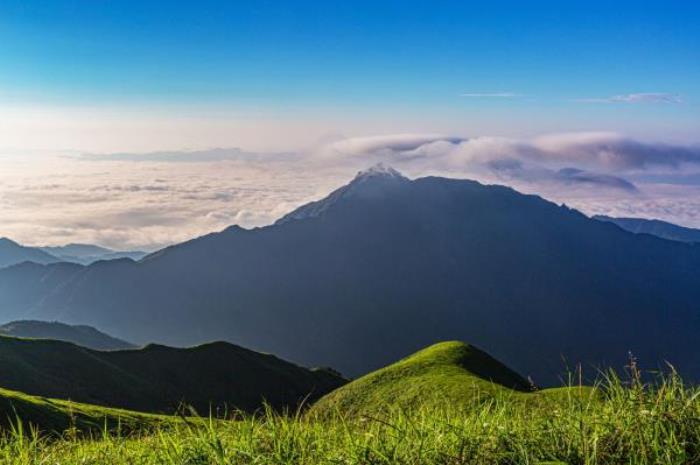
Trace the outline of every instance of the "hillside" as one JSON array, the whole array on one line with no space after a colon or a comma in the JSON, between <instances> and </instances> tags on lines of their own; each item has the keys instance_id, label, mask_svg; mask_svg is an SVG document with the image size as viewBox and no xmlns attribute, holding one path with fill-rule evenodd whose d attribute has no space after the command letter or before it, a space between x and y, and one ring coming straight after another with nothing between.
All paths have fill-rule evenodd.
<instances>
[{"instance_id":1,"label":"hillside","mask_svg":"<svg viewBox=\"0 0 700 465\"><path fill-rule=\"evenodd\" d=\"M566 365L624 367L630 350L649 367L671 362L690 381L700 380L700 357L695 336L700 332L700 246L627 232L612 224L591 219L577 211L501 186L483 185L474 181L429 177L410 180L389 169L364 172L323 199L301 207L273 225L248 230L235 226L154 253L139 261L117 260L84 266L26 264L0 270L0 306L4 319L32 318L93 325L111 334L140 344L150 341L174 345L190 345L209 340L229 340L310 366L331 366L352 377L367 373L439 340L468 340L541 386L558 385Z\"/></svg>"},{"instance_id":2,"label":"hillside","mask_svg":"<svg viewBox=\"0 0 700 465\"><path fill-rule=\"evenodd\" d=\"M108 335L92 327L84 325L69 325L58 322L51 322L32 320L19 320L0 325L0 335L16 337L40 339L51 339L70 342L88 348L99 350L113 350L135 348L135 345Z\"/></svg>"},{"instance_id":3,"label":"hillside","mask_svg":"<svg viewBox=\"0 0 700 465\"><path fill-rule=\"evenodd\" d=\"M0 238L0 268L3 268L25 262L32 262L42 264L54 263L61 260L46 252L35 248L23 246L7 238Z\"/></svg>"},{"instance_id":4,"label":"hillside","mask_svg":"<svg viewBox=\"0 0 700 465\"><path fill-rule=\"evenodd\" d=\"M343 379L328 370L308 370L272 356L248 350L231 344L220 342L184 349L153 345L141 349L102 352L85 348L66 342L50 340L35 340L0 337L0 387L31 395L72 400L78 402L148 412L175 412L182 403L193 406L201 414L208 414L211 408L222 414L226 408L253 411L260 408L265 400L277 409L294 408L307 397L311 401L344 383Z\"/></svg>"},{"instance_id":5,"label":"hillside","mask_svg":"<svg viewBox=\"0 0 700 465\"><path fill-rule=\"evenodd\" d=\"M625 230L637 234L648 234L670 240L692 243L700 243L700 230L680 226L660 220L639 218L617 218L600 215L596 215L594 219L613 223Z\"/></svg>"},{"instance_id":6,"label":"hillside","mask_svg":"<svg viewBox=\"0 0 700 465\"><path fill-rule=\"evenodd\" d=\"M353 416L359 413L378 412L386 408L414 409L429 406L452 406L465 405L492 398L494 394L506 394L510 392L527 392L531 390L530 384L519 375L484 352L472 346L456 341L435 344L397 362L366 375L324 396L312 408L312 413L326 415L335 412Z\"/></svg>"},{"instance_id":7,"label":"hillside","mask_svg":"<svg viewBox=\"0 0 700 465\"><path fill-rule=\"evenodd\" d=\"M131 430L154 427L173 421L169 417L85 404L65 400L40 397L0 388L0 428L10 429L17 428L19 419L23 428L30 426L38 428L44 433L62 433L72 428L82 431L102 432L106 426L109 431L119 429L122 433L127 433Z\"/></svg>"}]
</instances>

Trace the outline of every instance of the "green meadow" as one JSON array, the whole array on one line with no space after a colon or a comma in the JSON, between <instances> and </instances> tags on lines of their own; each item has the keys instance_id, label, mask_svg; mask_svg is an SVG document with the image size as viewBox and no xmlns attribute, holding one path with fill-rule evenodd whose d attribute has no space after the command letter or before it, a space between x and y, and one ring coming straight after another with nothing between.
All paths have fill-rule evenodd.
<instances>
[{"instance_id":1,"label":"green meadow","mask_svg":"<svg viewBox=\"0 0 700 465\"><path fill-rule=\"evenodd\" d=\"M592 387L573 384L564 388L539 390L530 387L517 375L481 351L460 343L441 343L337 389L309 407L286 413L267 407L254 414L231 412L224 418L204 418L184 415L165 417L32 397L2 390L3 411L8 418L0 444L0 464L120 464L460 464L700 464L700 390L686 385L673 373L646 380L632 365L623 376L604 373ZM49 424L44 420L49 411L53 417Z\"/></svg>"}]
</instances>

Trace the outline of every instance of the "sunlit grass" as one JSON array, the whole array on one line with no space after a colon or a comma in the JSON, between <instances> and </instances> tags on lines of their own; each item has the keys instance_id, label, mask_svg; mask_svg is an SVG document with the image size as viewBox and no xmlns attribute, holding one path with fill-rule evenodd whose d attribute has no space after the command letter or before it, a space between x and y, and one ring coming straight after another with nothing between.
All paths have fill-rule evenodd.
<instances>
[{"instance_id":1,"label":"sunlit grass","mask_svg":"<svg viewBox=\"0 0 700 465\"><path fill-rule=\"evenodd\" d=\"M113 432L100 434L69 431L58 438L45 435L17 420L0 441L0 464L242 464L532 464L548 462L574 464L700 464L700 390L685 386L676 375L661 378L654 384L643 384L638 378L624 383L614 375L609 375L593 389L580 389L576 386L560 390L555 396L534 397L532 402L517 402L510 395L463 405L425 405L408 412L390 408L379 415L345 418L340 413L322 420L306 414L282 415L269 409L256 416L242 415L236 420L194 420L182 418L149 430L128 434Z\"/></svg>"}]
</instances>

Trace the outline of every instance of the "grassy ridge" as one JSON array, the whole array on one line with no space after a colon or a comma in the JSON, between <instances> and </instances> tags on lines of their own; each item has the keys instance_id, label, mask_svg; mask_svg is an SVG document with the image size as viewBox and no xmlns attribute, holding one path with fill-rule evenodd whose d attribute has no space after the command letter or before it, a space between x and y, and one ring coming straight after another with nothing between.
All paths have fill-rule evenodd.
<instances>
[{"instance_id":1,"label":"grassy ridge","mask_svg":"<svg viewBox=\"0 0 700 465\"><path fill-rule=\"evenodd\" d=\"M46 433L61 433L72 429L83 432L90 431L94 432L119 429L123 431L130 431L146 427L154 427L159 424L167 423L172 421L171 417L78 403L69 401L32 396L14 391L0 388L0 427L9 430L16 428L19 422L30 428L37 428Z\"/></svg>"},{"instance_id":2,"label":"grassy ridge","mask_svg":"<svg viewBox=\"0 0 700 465\"><path fill-rule=\"evenodd\" d=\"M550 463L576 465L580 464L691 465L700 463L700 391L684 386L677 377L671 376L651 386L633 380L628 385L613 377L589 391L590 396L568 395L576 391L576 387L561 390L557 404L512 402L511 396L495 391L489 402L477 401L458 407L448 404L415 406L413 410L387 409L374 416L346 417L334 415L321 421L311 416L281 416L270 410L263 416L247 417L239 421L205 422L194 424L178 423L162 430L123 437L109 435L90 441L69 438L53 441L13 434L0 440L0 462L4 465L64 465L86 463L119 465L202 464L230 465L247 463L300 465L375 464L429 465L490 464L526 465Z\"/></svg>"},{"instance_id":3,"label":"grassy ridge","mask_svg":"<svg viewBox=\"0 0 700 465\"><path fill-rule=\"evenodd\" d=\"M44 397L68 399L78 402L155 413L174 413L183 403L193 407L201 414L207 415L209 411L238 409L251 412L262 407L265 401L277 409L294 408L305 399L315 400L346 381L329 370L309 370L273 356L245 349L228 343L218 342L185 349L153 345L140 349L102 352L88 349L67 342L50 340L31 340L0 336L0 386L11 390Z\"/></svg>"},{"instance_id":4,"label":"grassy ridge","mask_svg":"<svg viewBox=\"0 0 700 465\"><path fill-rule=\"evenodd\" d=\"M357 464L416 465L503 464L692 465L700 463L700 389L684 385L676 374L658 378L655 383L645 385L635 368L625 382L612 373L592 387L574 386L532 392L526 381L482 351L458 342L439 343L336 390L318 402L310 412L283 416L270 406L255 415L240 414L235 420L176 419L35 397L0 389L0 408L5 413L12 412L11 425L0 438L0 462L4 465L72 465L78 463L122 465L201 464L230 465L244 463L303 465ZM88 429L92 434L64 434L56 438L26 427L24 423L43 423L60 432L63 427ZM108 434L96 434L102 425L110 430ZM115 431L114 424L128 425ZM24 421L18 424L13 413Z\"/></svg>"}]
</instances>

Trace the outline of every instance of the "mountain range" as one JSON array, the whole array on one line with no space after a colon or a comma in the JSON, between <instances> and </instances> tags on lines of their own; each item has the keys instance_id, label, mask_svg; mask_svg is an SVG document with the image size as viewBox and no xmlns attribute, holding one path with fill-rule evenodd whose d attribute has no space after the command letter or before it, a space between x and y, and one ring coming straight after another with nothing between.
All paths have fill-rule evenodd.
<instances>
[{"instance_id":1,"label":"mountain range","mask_svg":"<svg viewBox=\"0 0 700 465\"><path fill-rule=\"evenodd\" d=\"M139 260L144 257L148 253L140 251L118 251L103 247L90 244L85 244L74 243L61 246L50 246L40 247L41 250L50 254L58 259L59 261L77 263L87 265L102 260L110 260L122 258L129 258L133 260Z\"/></svg>"},{"instance_id":2,"label":"mountain range","mask_svg":"<svg viewBox=\"0 0 700 465\"><path fill-rule=\"evenodd\" d=\"M0 238L0 268L28 262L43 264L66 262L88 265L101 260L110 260L122 258L129 258L133 260L138 260L144 257L147 253L138 251L118 251L90 244L70 244L63 246L41 247L31 247L22 245L7 238Z\"/></svg>"},{"instance_id":3,"label":"mountain range","mask_svg":"<svg viewBox=\"0 0 700 465\"><path fill-rule=\"evenodd\" d=\"M646 366L661 366L668 359L689 379L700 380L700 358L695 337L700 329L700 246L626 232L616 225L592 219L575 210L506 187L437 177L410 180L390 168L378 167L362 173L324 199L305 205L269 226L247 230L236 226L158 251L137 262L128 259L97 262L90 265L24 263L0 270L0 302L4 319L32 318L93 325L138 344L154 341L177 346L221 339L275 354L308 366L332 366L353 377L365 373L439 340L470 340L540 385L558 384L563 368L581 363L594 375L597 366L624 366L630 351Z\"/></svg>"},{"instance_id":4,"label":"mountain range","mask_svg":"<svg viewBox=\"0 0 700 465\"><path fill-rule=\"evenodd\" d=\"M113 337L87 325L69 325L59 322L52 322L32 320L19 320L0 325L0 335L25 338L38 339L50 339L69 342L88 348L98 350L115 350L135 348L135 345Z\"/></svg>"}]
</instances>

